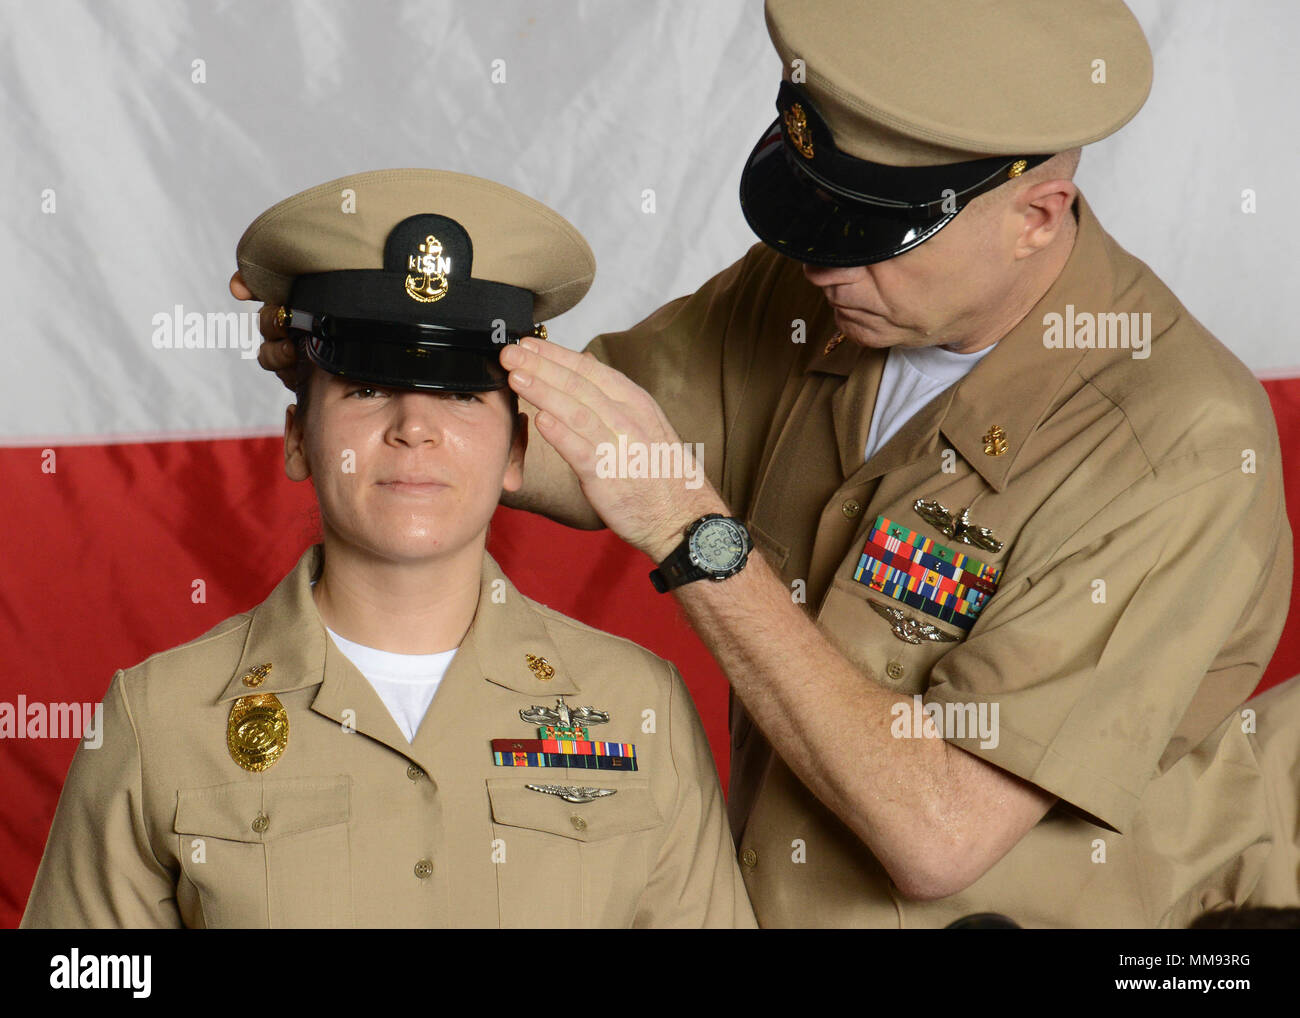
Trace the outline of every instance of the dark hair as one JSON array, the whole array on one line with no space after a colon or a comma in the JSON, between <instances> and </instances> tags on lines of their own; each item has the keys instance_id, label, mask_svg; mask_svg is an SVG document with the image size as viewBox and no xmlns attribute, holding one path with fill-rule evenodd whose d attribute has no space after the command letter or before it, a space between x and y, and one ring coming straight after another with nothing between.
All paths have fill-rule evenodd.
<instances>
[{"instance_id":1,"label":"dark hair","mask_svg":"<svg viewBox=\"0 0 1300 1018\"><path fill-rule=\"evenodd\" d=\"M297 408L297 419L304 424L310 403L310 394L312 381L318 370L306 352L304 339L298 339L295 344L297 355L294 391ZM518 415L519 411L518 397L514 390L507 388L508 402L511 418L512 429L511 433L512 441L517 435L519 427Z\"/></svg>"}]
</instances>

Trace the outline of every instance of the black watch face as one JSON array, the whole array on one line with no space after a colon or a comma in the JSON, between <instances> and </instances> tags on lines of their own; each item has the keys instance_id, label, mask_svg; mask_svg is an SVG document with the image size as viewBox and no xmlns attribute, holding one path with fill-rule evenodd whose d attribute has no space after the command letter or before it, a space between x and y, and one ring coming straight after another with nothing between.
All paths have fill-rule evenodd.
<instances>
[{"instance_id":1,"label":"black watch face","mask_svg":"<svg viewBox=\"0 0 1300 1018\"><path fill-rule=\"evenodd\" d=\"M698 527L689 540L691 556L701 568L711 572L725 572L735 569L744 561L747 542L745 532L737 523L729 519L715 519L706 521Z\"/></svg>"}]
</instances>

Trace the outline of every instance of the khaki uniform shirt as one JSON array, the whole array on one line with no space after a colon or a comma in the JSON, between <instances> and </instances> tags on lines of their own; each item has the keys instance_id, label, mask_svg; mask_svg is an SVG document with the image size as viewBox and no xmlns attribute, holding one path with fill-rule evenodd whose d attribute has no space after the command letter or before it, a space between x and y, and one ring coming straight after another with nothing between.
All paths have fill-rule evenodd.
<instances>
[{"instance_id":1,"label":"khaki uniform shirt","mask_svg":"<svg viewBox=\"0 0 1300 1018\"><path fill-rule=\"evenodd\" d=\"M416 927L753 926L710 749L684 684L673 666L632 643L585 627L520 595L486 554L477 613L412 742L407 742L373 688L327 636L310 594L320 546L310 550L260 607L222 623L206 635L116 675L104 699L103 746L77 749L22 923L26 927ZM610 713L609 723L590 727L591 738L636 744L637 771L495 766L490 740L539 736L518 714L529 706L553 707L561 695L572 708L591 706ZM260 774L242 768L227 749L227 721L235 700L252 693L274 693L287 712L290 736L281 757ZM579 805L524 787L530 783L604 787L616 793ZM265 662L273 666L263 684L251 690L241 678ZM524 655L546 658L554 676L532 672Z\"/></svg>"},{"instance_id":2,"label":"khaki uniform shirt","mask_svg":"<svg viewBox=\"0 0 1300 1018\"><path fill-rule=\"evenodd\" d=\"M1245 900L1270 849L1262 780L1251 742L1234 711L1255 689L1287 614L1292 562L1276 427L1264 390L1243 364L1191 317L1149 268L1116 245L1080 198L1077 240L1064 270L1037 306L967 376L938 395L867 462L862 459L887 351L827 342L836 330L828 305L795 263L759 245L693 295L669 304L628 332L597 337L588 349L651 392L685 441L702 443L706 473L733 511L747 521L755 542L843 656L906 703L917 693L927 702L999 706L999 739L953 738L959 746L1059 797L1060 803L982 878L963 892L931 903L904 900L866 847L802 785L733 701L731 815L747 886L761 925L933 927L974 912L998 911L1027 926L1181 926L1207 907ZM1003 571L970 632L881 595L853 578L869 529L881 516ZM1075 312L1150 314L1149 358L1124 348L1048 348L1043 316ZM1004 542L994 553L949 539L913 508L918 498L937 501ZM868 602L877 599L957 639L953 642L904 642ZM791 682L816 681L792 664Z\"/></svg>"}]
</instances>

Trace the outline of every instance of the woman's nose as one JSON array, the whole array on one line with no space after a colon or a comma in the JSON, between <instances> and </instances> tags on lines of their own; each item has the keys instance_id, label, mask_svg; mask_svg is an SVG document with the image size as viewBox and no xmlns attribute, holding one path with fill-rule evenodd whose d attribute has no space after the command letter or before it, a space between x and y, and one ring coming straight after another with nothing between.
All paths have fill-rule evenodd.
<instances>
[{"instance_id":1,"label":"woman's nose","mask_svg":"<svg viewBox=\"0 0 1300 1018\"><path fill-rule=\"evenodd\" d=\"M442 433L440 421L441 402L438 395L427 393L407 391L393 394L393 414L390 423L390 434L399 441L409 445L427 442L439 443Z\"/></svg>"}]
</instances>

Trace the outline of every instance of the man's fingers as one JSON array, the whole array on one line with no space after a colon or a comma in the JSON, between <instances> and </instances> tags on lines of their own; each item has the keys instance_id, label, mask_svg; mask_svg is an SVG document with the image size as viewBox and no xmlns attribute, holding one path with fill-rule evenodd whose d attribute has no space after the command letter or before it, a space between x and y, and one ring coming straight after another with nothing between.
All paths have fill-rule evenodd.
<instances>
[{"instance_id":1,"label":"man's fingers","mask_svg":"<svg viewBox=\"0 0 1300 1018\"><path fill-rule=\"evenodd\" d=\"M556 450L578 477L580 482L593 472L595 450L588 440L575 432L546 411L539 411L534 420L537 429L544 439Z\"/></svg>"},{"instance_id":2,"label":"man's fingers","mask_svg":"<svg viewBox=\"0 0 1300 1018\"><path fill-rule=\"evenodd\" d=\"M268 339L263 342L258 351L258 360L260 365L267 370L278 371L291 367L295 364L297 359L295 346L292 340L272 340Z\"/></svg>"},{"instance_id":3,"label":"man's fingers","mask_svg":"<svg viewBox=\"0 0 1300 1018\"><path fill-rule=\"evenodd\" d=\"M232 276L230 280L229 287L232 296L239 300L251 300L255 298L252 292L243 281L240 273L237 270Z\"/></svg>"},{"instance_id":4,"label":"man's fingers","mask_svg":"<svg viewBox=\"0 0 1300 1018\"><path fill-rule=\"evenodd\" d=\"M277 305L265 304L261 307L259 314L259 329L264 339L269 340L285 338L288 334L287 328L277 323L276 317L281 308Z\"/></svg>"},{"instance_id":5,"label":"man's fingers","mask_svg":"<svg viewBox=\"0 0 1300 1018\"><path fill-rule=\"evenodd\" d=\"M524 356L523 369L575 394L585 387L565 377L570 372L604 395L617 400L624 400L636 386L621 373L588 354L578 352L548 341L529 336L522 339L516 350Z\"/></svg>"},{"instance_id":6,"label":"man's fingers","mask_svg":"<svg viewBox=\"0 0 1300 1018\"><path fill-rule=\"evenodd\" d=\"M609 399L587 382L579 380L584 391L576 397L549 382L526 371L516 369L508 374L508 384L520 396L565 425L568 432L583 439L592 447L609 438L615 417L621 418ZM575 377L570 373L564 372L571 379Z\"/></svg>"},{"instance_id":7,"label":"man's fingers","mask_svg":"<svg viewBox=\"0 0 1300 1018\"><path fill-rule=\"evenodd\" d=\"M258 349L258 364L266 370L273 371L286 387L293 392L295 386L297 371L297 354L293 340L286 339L282 340L265 340Z\"/></svg>"}]
</instances>

